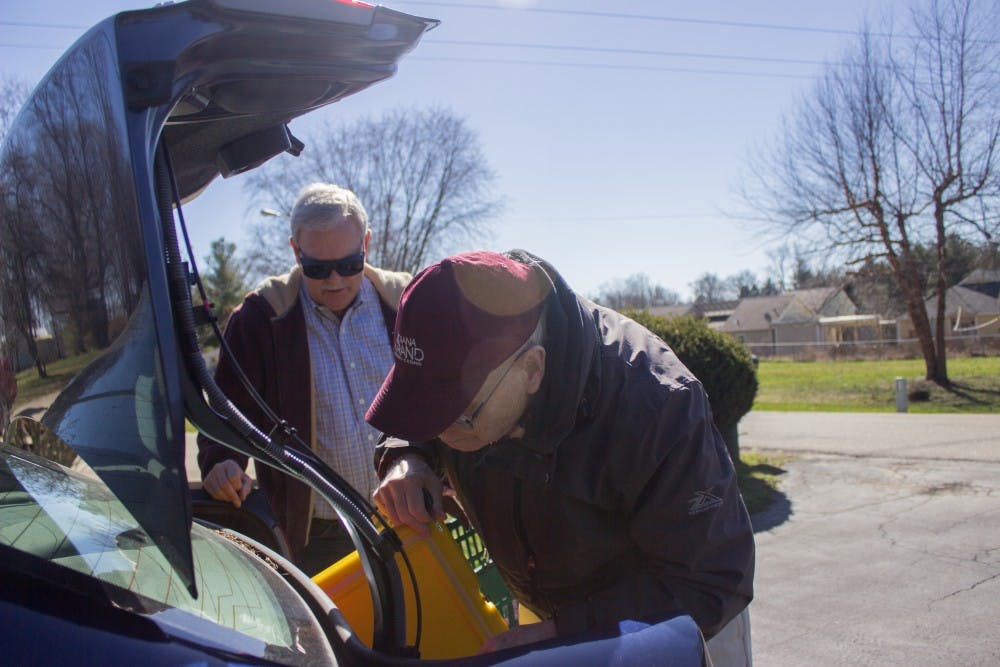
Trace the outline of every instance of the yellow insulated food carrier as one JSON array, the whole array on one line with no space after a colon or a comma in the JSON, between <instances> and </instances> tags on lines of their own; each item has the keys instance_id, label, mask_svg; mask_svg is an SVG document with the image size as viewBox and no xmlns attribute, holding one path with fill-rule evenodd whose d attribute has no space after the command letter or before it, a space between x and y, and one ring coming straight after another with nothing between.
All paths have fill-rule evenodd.
<instances>
[{"instance_id":1,"label":"yellow insulated food carrier","mask_svg":"<svg viewBox=\"0 0 1000 667\"><path fill-rule=\"evenodd\" d=\"M493 603L483 596L476 575L449 530L442 523L429 524L430 536L424 539L406 526L395 528L413 567L419 588L422 616L422 635L419 647L421 657L429 659L453 658L476 654L486 639L506 631L507 624ZM329 595L363 642L370 646L372 641L373 608L369 589L357 553L352 553L312 578ZM409 643L415 642L416 610L412 585L401 558L397 556L403 582Z\"/></svg>"}]
</instances>

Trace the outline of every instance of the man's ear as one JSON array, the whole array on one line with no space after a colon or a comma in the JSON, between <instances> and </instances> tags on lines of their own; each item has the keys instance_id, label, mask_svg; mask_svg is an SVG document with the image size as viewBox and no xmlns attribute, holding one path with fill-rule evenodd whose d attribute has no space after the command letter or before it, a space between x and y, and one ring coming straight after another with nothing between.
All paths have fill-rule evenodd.
<instances>
[{"instance_id":1,"label":"man's ear","mask_svg":"<svg viewBox=\"0 0 1000 667\"><path fill-rule=\"evenodd\" d=\"M524 353L522 360L526 377L526 389L529 395L537 392L544 378L545 372L545 366L546 352L544 347L540 345L535 345Z\"/></svg>"}]
</instances>

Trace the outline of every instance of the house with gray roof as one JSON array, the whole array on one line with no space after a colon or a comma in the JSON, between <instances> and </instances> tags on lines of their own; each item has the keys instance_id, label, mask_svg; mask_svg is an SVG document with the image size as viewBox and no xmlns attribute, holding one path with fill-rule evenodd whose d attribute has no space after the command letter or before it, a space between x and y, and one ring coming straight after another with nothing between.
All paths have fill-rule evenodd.
<instances>
[{"instance_id":1,"label":"house with gray roof","mask_svg":"<svg viewBox=\"0 0 1000 667\"><path fill-rule=\"evenodd\" d=\"M763 353L793 352L806 345L842 343L863 340L877 340L881 334L878 315L860 314L856 306L842 287L826 287L792 291L773 296L743 298L719 330L733 336L745 344L754 352Z\"/></svg>"},{"instance_id":2,"label":"house with gray roof","mask_svg":"<svg viewBox=\"0 0 1000 667\"><path fill-rule=\"evenodd\" d=\"M1000 269L979 269L972 272L956 285L947 290L945 300L945 316L947 320L946 328L948 336L961 337L972 337L1000 335ZM900 335L911 339L916 336L909 317L901 317L900 322ZM924 302L933 328L937 313L937 296L932 296Z\"/></svg>"}]
</instances>

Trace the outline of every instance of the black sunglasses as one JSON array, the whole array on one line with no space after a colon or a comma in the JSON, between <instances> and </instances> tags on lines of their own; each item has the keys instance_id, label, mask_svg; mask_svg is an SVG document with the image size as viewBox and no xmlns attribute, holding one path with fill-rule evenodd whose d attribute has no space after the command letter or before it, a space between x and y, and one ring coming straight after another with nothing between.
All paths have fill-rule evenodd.
<instances>
[{"instance_id":1,"label":"black sunglasses","mask_svg":"<svg viewBox=\"0 0 1000 667\"><path fill-rule=\"evenodd\" d=\"M310 279L321 280L328 278L335 270L340 276L347 277L353 276L361 272L364 268L366 254L363 249L359 252L337 260L322 260L311 258L299 251L299 259L304 275Z\"/></svg>"}]
</instances>

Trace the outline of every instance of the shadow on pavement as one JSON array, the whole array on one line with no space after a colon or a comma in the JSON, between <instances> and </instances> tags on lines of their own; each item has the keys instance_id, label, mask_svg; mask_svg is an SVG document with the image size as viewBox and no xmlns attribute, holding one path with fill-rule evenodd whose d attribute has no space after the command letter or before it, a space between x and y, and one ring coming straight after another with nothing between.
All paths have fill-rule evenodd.
<instances>
[{"instance_id":1,"label":"shadow on pavement","mask_svg":"<svg viewBox=\"0 0 1000 667\"><path fill-rule=\"evenodd\" d=\"M782 492L776 488L776 479L787 472L782 468L766 462L749 464L740 460L737 464L740 481L740 489L751 516L754 532L765 531L781 524L792 515L792 507L789 498Z\"/></svg>"},{"instance_id":2,"label":"shadow on pavement","mask_svg":"<svg viewBox=\"0 0 1000 667\"><path fill-rule=\"evenodd\" d=\"M793 514L791 501L785 494L776 490L773 493L773 499L770 506L766 509L758 512L751 515L751 522L755 533L769 530L784 523Z\"/></svg>"}]
</instances>

